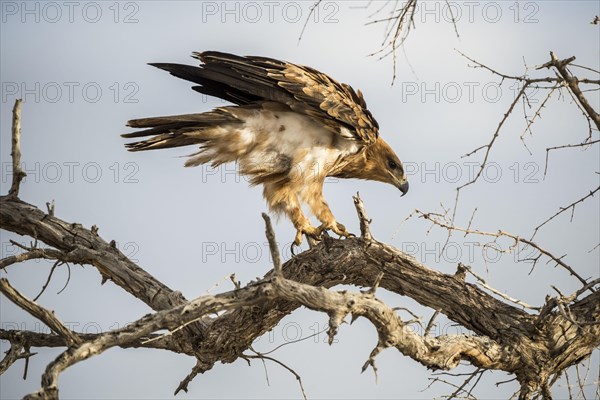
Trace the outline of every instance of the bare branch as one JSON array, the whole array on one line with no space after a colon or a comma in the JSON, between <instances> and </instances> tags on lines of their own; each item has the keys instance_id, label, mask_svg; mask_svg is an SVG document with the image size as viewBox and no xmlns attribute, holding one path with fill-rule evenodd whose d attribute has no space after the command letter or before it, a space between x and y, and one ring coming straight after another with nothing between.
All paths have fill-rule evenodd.
<instances>
[{"instance_id":1,"label":"bare branch","mask_svg":"<svg viewBox=\"0 0 600 400\"><path fill-rule=\"evenodd\" d=\"M56 261L53 265L49 273L48 277L41 290L35 298L34 296L33 302L36 302L42 294L43 294L51 280L53 274L57 266L59 265L60 261Z\"/></svg>"},{"instance_id":2,"label":"bare branch","mask_svg":"<svg viewBox=\"0 0 600 400\"><path fill-rule=\"evenodd\" d=\"M584 286L589 283L573 270L574 269L562 261L563 256L559 257L555 256L551 253L530 240L525 239L519 236L500 230L497 233L466 229L454 226L450 223L444 221L440 221L433 213L426 213L419 210L414 211L423 218L431 222L436 225L451 231L457 231L469 234L474 234L494 237L498 238L503 236L514 240L515 246L521 242L526 244L539 251L540 253L549 258L557 264L568 271L573 276L579 280ZM594 291L590 287L589 290Z\"/></svg>"},{"instance_id":3,"label":"bare branch","mask_svg":"<svg viewBox=\"0 0 600 400\"><path fill-rule=\"evenodd\" d=\"M473 271L470 266L464 266L467 272L469 273L478 280L478 284L497 295L511 302L532 310L540 310L540 308L532 306L520 300L511 297L488 285L485 280Z\"/></svg>"},{"instance_id":4,"label":"bare branch","mask_svg":"<svg viewBox=\"0 0 600 400\"><path fill-rule=\"evenodd\" d=\"M415 26L414 21L414 17L416 10L417 0L409 0L397 10L393 10L390 17L378 20L371 21L366 25L384 22L391 22L387 31L381 47L378 51L368 55L371 56L382 54L378 59L380 60L392 54L393 62L393 70L392 85L395 83L396 76L397 50L403 45L411 30L411 28Z\"/></svg>"},{"instance_id":5,"label":"bare branch","mask_svg":"<svg viewBox=\"0 0 600 400\"><path fill-rule=\"evenodd\" d=\"M11 152L13 168L11 189L9 191L8 196L17 198L19 193L20 184L22 180L27 174L22 170L21 165L20 137L21 133L21 109L22 99L16 99L13 109L12 126L12 147Z\"/></svg>"},{"instance_id":6,"label":"bare branch","mask_svg":"<svg viewBox=\"0 0 600 400\"><path fill-rule=\"evenodd\" d=\"M0 269L3 269L11 265L25 261L33 259L63 260L67 258L69 254L58 251L50 249L36 248L26 248L28 251L24 253L13 255L0 260Z\"/></svg>"},{"instance_id":7,"label":"bare branch","mask_svg":"<svg viewBox=\"0 0 600 400\"><path fill-rule=\"evenodd\" d=\"M24 347L22 337L20 334L18 340L11 341L11 345L10 349L6 352L6 356L0 361L0 375L2 375L13 363L19 359L21 355L21 351L22 351Z\"/></svg>"},{"instance_id":8,"label":"bare branch","mask_svg":"<svg viewBox=\"0 0 600 400\"><path fill-rule=\"evenodd\" d=\"M186 300L181 293L172 290L131 261L114 246L104 240L97 234L79 224L69 223L45 213L33 205L12 198L8 196L0 196L0 228L22 235L34 237L58 250L45 249L23 257L59 259L64 262L93 265L100 273L102 277L110 280L147 304L155 310L169 309L176 305L184 304ZM16 259L24 255L17 255L3 259L2 265L14 263Z\"/></svg>"},{"instance_id":9,"label":"bare branch","mask_svg":"<svg viewBox=\"0 0 600 400\"><path fill-rule=\"evenodd\" d=\"M275 274L279 276L281 275L281 260L278 246L276 241L274 232L271 223L270 217L266 213L262 213L262 216L265 222L266 228L266 236L268 240L270 250L273 261L274 269Z\"/></svg>"},{"instance_id":10,"label":"bare branch","mask_svg":"<svg viewBox=\"0 0 600 400\"><path fill-rule=\"evenodd\" d=\"M440 311L438 310L436 310L430 319L426 327L424 332L424 336L427 337L429 334L433 326L434 326L435 320L440 313Z\"/></svg>"},{"instance_id":11,"label":"bare branch","mask_svg":"<svg viewBox=\"0 0 600 400\"><path fill-rule=\"evenodd\" d=\"M314 4L311 6L307 17L302 27L300 34L298 38L298 43L300 42L302 38L309 21L311 16L313 15L315 11L322 1L323 0L316 0Z\"/></svg>"},{"instance_id":12,"label":"bare branch","mask_svg":"<svg viewBox=\"0 0 600 400\"><path fill-rule=\"evenodd\" d=\"M243 355L244 358L251 359L269 360L281 366L287 370L294 375L299 385L304 399L307 400L307 398L302 381L301 376L293 369L282 362L272 357L267 356L261 353L256 352L256 355Z\"/></svg>"},{"instance_id":13,"label":"bare branch","mask_svg":"<svg viewBox=\"0 0 600 400\"><path fill-rule=\"evenodd\" d=\"M452 10L452 7L448 1L449 0L445 0L445 2L447 6L450 13L451 19L451 21L453 25L456 37L459 38L460 38L460 36L458 32L456 21L454 14Z\"/></svg>"},{"instance_id":14,"label":"bare branch","mask_svg":"<svg viewBox=\"0 0 600 400\"><path fill-rule=\"evenodd\" d=\"M11 343L23 341L25 347L46 347L51 348L68 347L67 341L61 336L51 333L51 334L28 331L6 330L0 328L0 340L5 340ZM186 354L193 357L193 352L188 353L171 337L167 337L157 338L162 334L153 334L139 339L120 344L119 348L146 348L168 350L180 354ZM76 332L76 334L84 341L91 341L97 339L101 334L93 334ZM160 340L149 340L156 338Z\"/></svg>"},{"instance_id":15,"label":"bare branch","mask_svg":"<svg viewBox=\"0 0 600 400\"><path fill-rule=\"evenodd\" d=\"M37 318L44 323L57 334L65 338L69 345L78 344L82 342L82 341L75 333L70 330L55 317L53 312L49 311L26 298L10 285L7 279L1 277L0 282L0 291L10 300L18 306L28 312L33 316Z\"/></svg>"},{"instance_id":16,"label":"bare branch","mask_svg":"<svg viewBox=\"0 0 600 400\"><path fill-rule=\"evenodd\" d=\"M366 212L364 208L364 205L360 196L357 191L357 195L353 197L354 203L358 216L360 224L361 238L367 241L373 240L371 234L369 224L370 226L371 221L368 217Z\"/></svg>"},{"instance_id":17,"label":"bare branch","mask_svg":"<svg viewBox=\"0 0 600 400\"><path fill-rule=\"evenodd\" d=\"M472 184L478 180L485 167L488 160L491 149L499 135L500 130L514 109L515 106L521 98L527 99L526 89L534 84L543 82L554 83L546 97L531 119L528 120L526 128L520 138L527 149L524 140L524 136L527 131L531 132L531 127L556 88L563 86L567 86L571 95L576 99L576 103L582 110L585 117L589 120L593 120L599 130L600 128L600 118L584 97L578 85L579 83L600 84L600 80L581 79L573 76L567 71L566 66L576 58L574 57L564 60L559 60L551 53L552 60L537 68L538 69L554 67L561 74L555 77L531 78L526 75L517 76L504 74L493 69L467 56L463 53L457 50L459 54L474 64L472 68L482 68L501 78L500 85L506 80L513 80L521 83L522 85L514 100L510 105L497 127L489 143L478 147L462 157L469 157L478 152L485 149L485 155L476 175L472 180L458 187L455 201L454 216L456 212L460 190L465 187ZM591 139L591 125L590 128L590 137L587 139Z\"/></svg>"},{"instance_id":18,"label":"bare branch","mask_svg":"<svg viewBox=\"0 0 600 400\"><path fill-rule=\"evenodd\" d=\"M539 229L562 213L572 208L571 222L572 220L574 211L577 204L581 203L590 197L593 197L595 193L600 190L600 186L592 191L591 191L585 196L565 207L560 207L558 212L553 215L540 224L535 228L530 240L534 238L537 233Z\"/></svg>"},{"instance_id":19,"label":"bare branch","mask_svg":"<svg viewBox=\"0 0 600 400\"><path fill-rule=\"evenodd\" d=\"M573 77L566 68L568 64L575 60L575 56L562 60L558 59L553 52L550 52L551 61L550 61L539 68L546 68L555 67L567 84L579 103L595 124L597 129L600 130L600 115L595 111L581 91L578 84L578 80Z\"/></svg>"},{"instance_id":20,"label":"bare branch","mask_svg":"<svg viewBox=\"0 0 600 400\"><path fill-rule=\"evenodd\" d=\"M546 148L546 156L545 161L544 176L546 176L547 172L548 164L549 152L553 150L561 149L565 148L584 147L590 146L595 144L600 143L600 139L592 141L587 141L582 143L576 144L569 144L558 146Z\"/></svg>"},{"instance_id":21,"label":"bare branch","mask_svg":"<svg viewBox=\"0 0 600 400\"><path fill-rule=\"evenodd\" d=\"M538 108L534 114L532 118L527 120L527 125L520 137L520 139L530 154L532 154L526 146L524 136L528 132L532 135L531 127L536 120L536 118L541 117L541 111L545 106L547 102L551 97L554 92L561 84L558 83L552 87L543 101Z\"/></svg>"},{"instance_id":22,"label":"bare branch","mask_svg":"<svg viewBox=\"0 0 600 400\"><path fill-rule=\"evenodd\" d=\"M461 189L474 183L478 180L486 166L489 156L491 149L499 135L501 129L521 97L524 95L525 91L530 84L526 81L521 88L517 95L511 104L498 125L493 135L491 140L488 144L481 146L470 152L462 156L461 158L469 157L479 151L479 150L486 149L486 151L483 160L480 165L477 173L475 177L468 182L458 187L456 191L460 191Z\"/></svg>"},{"instance_id":23,"label":"bare branch","mask_svg":"<svg viewBox=\"0 0 600 400\"><path fill-rule=\"evenodd\" d=\"M448 397L448 400L455 398L461 394L461 392L466 392L465 397L468 398L472 398L471 393L472 389L476 386L485 370L481 370L480 368L477 368L474 372L470 374L468 378ZM464 389L476 375L479 375L478 379L468 392Z\"/></svg>"},{"instance_id":24,"label":"bare branch","mask_svg":"<svg viewBox=\"0 0 600 400\"><path fill-rule=\"evenodd\" d=\"M237 291L229 292L214 296L203 296L185 305L178 306L170 310L160 311L146 316L120 329L100 334L93 340L81 342L59 355L55 361L48 365L42 379L42 388L37 392L25 398L40 398L57 397L58 389L58 377L61 372L72 365L93 356L98 355L110 348L123 345L141 338L161 329L173 329L181 325L205 315L242 305L248 306L256 303L262 299L264 287L260 285L248 286L244 292Z\"/></svg>"}]
</instances>

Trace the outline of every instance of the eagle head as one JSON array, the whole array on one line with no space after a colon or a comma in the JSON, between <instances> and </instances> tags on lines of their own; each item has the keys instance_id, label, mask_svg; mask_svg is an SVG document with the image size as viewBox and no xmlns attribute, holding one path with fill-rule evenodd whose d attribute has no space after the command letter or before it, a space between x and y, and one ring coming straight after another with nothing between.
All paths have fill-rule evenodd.
<instances>
[{"instance_id":1,"label":"eagle head","mask_svg":"<svg viewBox=\"0 0 600 400\"><path fill-rule=\"evenodd\" d=\"M378 181L391 184L402 192L402 196L408 192L409 186L402 163L389 145L379 136L375 143L367 148L365 152L367 167L365 170L366 179Z\"/></svg>"},{"instance_id":2,"label":"eagle head","mask_svg":"<svg viewBox=\"0 0 600 400\"><path fill-rule=\"evenodd\" d=\"M403 195L408 192L409 186L402 163L389 145L379 136L374 143L368 146L362 151L353 156L348 157L348 163L339 170L334 172L333 176L343 178L348 178L370 180L388 183L399 189Z\"/></svg>"}]
</instances>

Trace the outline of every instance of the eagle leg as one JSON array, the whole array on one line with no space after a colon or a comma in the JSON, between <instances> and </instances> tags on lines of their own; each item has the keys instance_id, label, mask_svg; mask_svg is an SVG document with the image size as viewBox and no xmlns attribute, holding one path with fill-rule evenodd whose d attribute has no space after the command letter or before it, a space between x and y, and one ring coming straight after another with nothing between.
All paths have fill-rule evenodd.
<instances>
[{"instance_id":1,"label":"eagle leg","mask_svg":"<svg viewBox=\"0 0 600 400\"><path fill-rule=\"evenodd\" d=\"M319 237L325 230L330 230L342 237L349 237L354 235L350 234L344 225L336 221L327 203L321 193L319 195L306 199L313 213L322 224L317 228L319 231Z\"/></svg>"},{"instance_id":2,"label":"eagle leg","mask_svg":"<svg viewBox=\"0 0 600 400\"><path fill-rule=\"evenodd\" d=\"M318 241L322 230L313 226L308 218L304 214L296 192L290 189L289 185L265 184L263 194L268 203L270 209L278 213L286 214L293 224L296 230L294 241L292 246L300 246L302 242L302 236L306 235L310 242L312 240Z\"/></svg>"}]
</instances>

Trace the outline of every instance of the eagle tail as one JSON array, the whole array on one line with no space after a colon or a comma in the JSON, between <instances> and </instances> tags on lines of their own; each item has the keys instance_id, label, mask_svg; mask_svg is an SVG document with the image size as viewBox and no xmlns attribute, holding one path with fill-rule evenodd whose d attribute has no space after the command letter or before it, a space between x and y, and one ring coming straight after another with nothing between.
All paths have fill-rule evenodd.
<instances>
[{"instance_id":1,"label":"eagle tail","mask_svg":"<svg viewBox=\"0 0 600 400\"><path fill-rule=\"evenodd\" d=\"M207 146L217 141L224 139L228 133L237 129L244 122L237 118L226 108L220 108L209 112L194 114L155 117L136 119L128 121L127 126L134 128L144 128L146 129L120 135L125 138L150 138L126 144L126 148L130 151L140 151L196 145Z\"/></svg>"}]
</instances>

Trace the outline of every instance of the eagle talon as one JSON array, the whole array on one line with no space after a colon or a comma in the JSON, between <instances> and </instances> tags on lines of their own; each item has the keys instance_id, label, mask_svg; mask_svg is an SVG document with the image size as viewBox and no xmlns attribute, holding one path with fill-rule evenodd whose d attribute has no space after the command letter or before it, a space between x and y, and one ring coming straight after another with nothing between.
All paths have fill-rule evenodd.
<instances>
[{"instance_id":1,"label":"eagle talon","mask_svg":"<svg viewBox=\"0 0 600 400\"><path fill-rule=\"evenodd\" d=\"M315 241L319 241L322 231L321 227L316 228L312 226L308 225L308 226L298 229L292 246L300 247L302 243L302 235L306 235L310 243L310 239Z\"/></svg>"},{"instance_id":2,"label":"eagle talon","mask_svg":"<svg viewBox=\"0 0 600 400\"><path fill-rule=\"evenodd\" d=\"M290 252L292 256L296 256L296 254L294 250L295 247L299 247L294 241L290 246Z\"/></svg>"},{"instance_id":3,"label":"eagle talon","mask_svg":"<svg viewBox=\"0 0 600 400\"><path fill-rule=\"evenodd\" d=\"M344 225L340 224L341 223L334 222L333 224L329 224L327 225L323 224L318 227L317 229L321 232L320 235L328 235L327 231L330 230L341 237L343 237L347 238L356 235L354 235L347 231L347 230Z\"/></svg>"},{"instance_id":4,"label":"eagle talon","mask_svg":"<svg viewBox=\"0 0 600 400\"><path fill-rule=\"evenodd\" d=\"M354 235L347 231L347 230L343 224L335 222L337 223L332 227L332 231L339 235L340 237L344 237L347 238Z\"/></svg>"}]
</instances>

